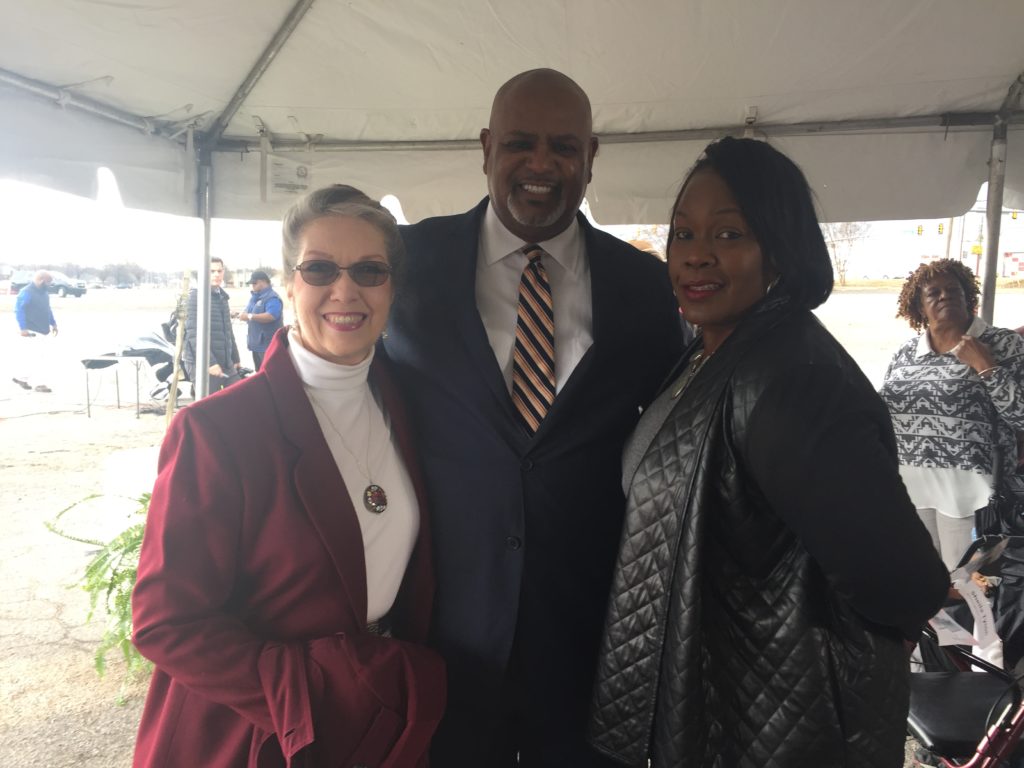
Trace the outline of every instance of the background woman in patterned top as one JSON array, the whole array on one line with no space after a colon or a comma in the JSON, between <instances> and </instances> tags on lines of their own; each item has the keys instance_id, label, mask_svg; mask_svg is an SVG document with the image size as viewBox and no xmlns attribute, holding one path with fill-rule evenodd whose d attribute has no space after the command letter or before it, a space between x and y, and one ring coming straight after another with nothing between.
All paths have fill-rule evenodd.
<instances>
[{"instance_id":1,"label":"background woman in patterned top","mask_svg":"<svg viewBox=\"0 0 1024 768\"><path fill-rule=\"evenodd\" d=\"M975 510L986 505L992 489L993 449L998 445L1005 472L1013 472L1016 462L1015 431L1024 428L1024 338L1010 330L992 327L974 315L980 294L977 279L969 268L951 258L923 265L909 276L900 294L897 317L904 317L919 335L902 344L890 364L880 393L891 413L898 444L901 476L946 565L952 569L970 543Z\"/></svg>"}]
</instances>

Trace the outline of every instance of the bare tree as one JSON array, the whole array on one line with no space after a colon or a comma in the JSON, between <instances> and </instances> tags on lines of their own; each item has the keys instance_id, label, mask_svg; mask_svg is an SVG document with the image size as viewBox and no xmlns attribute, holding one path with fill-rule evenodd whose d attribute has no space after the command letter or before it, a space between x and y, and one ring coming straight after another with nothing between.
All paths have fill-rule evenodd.
<instances>
[{"instance_id":1,"label":"bare tree","mask_svg":"<svg viewBox=\"0 0 1024 768\"><path fill-rule=\"evenodd\" d=\"M846 285L849 256L854 243L865 236L870 230L870 225L863 222L836 222L822 224L822 231L830 251L835 274L841 286Z\"/></svg>"},{"instance_id":2,"label":"bare tree","mask_svg":"<svg viewBox=\"0 0 1024 768\"><path fill-rule=\"evenodd\" d=\"M100 272L105 282L112 283L118 285L138 285L144 278L146 271L140 265L133 263L107 264Z\"/></svg>"}]
</instances>

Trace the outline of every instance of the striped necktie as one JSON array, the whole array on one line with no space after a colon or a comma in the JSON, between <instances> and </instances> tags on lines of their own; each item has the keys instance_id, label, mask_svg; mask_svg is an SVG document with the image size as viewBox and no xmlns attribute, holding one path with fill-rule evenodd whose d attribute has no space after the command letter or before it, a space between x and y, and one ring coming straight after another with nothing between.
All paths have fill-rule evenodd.
<instances>
[{"instance_id":1,"label":"striped necktie","mask_svg":"<svg viewBox=\"0 0 1024 768\"><path fill-rule=\"evenodd\" d=\"M520 282L516 332L513 356L512 398L524 425L531 435L535 433L555 398L556 384L554 369L554 328L551 289L541 258L545 251L537 245L531 243L522 249L529 259Z\"/></svg>"}]
</instances>

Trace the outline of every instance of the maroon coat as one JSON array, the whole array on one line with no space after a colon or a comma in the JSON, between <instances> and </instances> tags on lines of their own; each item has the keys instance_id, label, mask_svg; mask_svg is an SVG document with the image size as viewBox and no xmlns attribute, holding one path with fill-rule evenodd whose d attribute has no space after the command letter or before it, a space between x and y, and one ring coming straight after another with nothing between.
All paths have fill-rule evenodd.
<instances>
[{"instance_id":1,"label":"maroon coat","mask_svg":"<svg viewBox=\"0 0 1024 768\"><path fill-rule=\"evenodd\" d=\"M362 537L350 498L289 355L286 328L274 337L261 372L182 411L174 420L162 447L133 598L134 640L139 651L156 664L138 735L134 766L232 768L244 766L425 766L426 749L444 707L445 689L443 662L420 644L426 637L433 595L431 548L423 489L404 414L389 373L389 363L379 349L370 371L370 382L382 399L420 504L420 533L392 615L395 640L366 633L367 592Z\"/></svg>"}]
</instances>

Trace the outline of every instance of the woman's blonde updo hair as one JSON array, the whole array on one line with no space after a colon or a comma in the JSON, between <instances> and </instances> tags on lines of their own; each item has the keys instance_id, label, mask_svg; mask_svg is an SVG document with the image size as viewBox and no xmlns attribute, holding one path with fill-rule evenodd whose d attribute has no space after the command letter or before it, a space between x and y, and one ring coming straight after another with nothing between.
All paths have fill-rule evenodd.
<instances>
[{"instance_id":1,"label":"woman's blonde updo hair","mask_svg":"<svg viewBox=\"0 0 1024 768\"><path fill-rule=\"evenodd\" d=\"M404 264L405 248L395 220L391 213L378 202L352 186L341 184L335 184L307 194L291 206L283 218L282 231L282 246L284 281L289 286L295 278L295 268L300 255L300 243L303 230L313 221L321 217L335 215L360 219L374 226L384 238L388 261L392 269L391 279L396 290L400 284Z\"/></svg>"}]
</instances>

